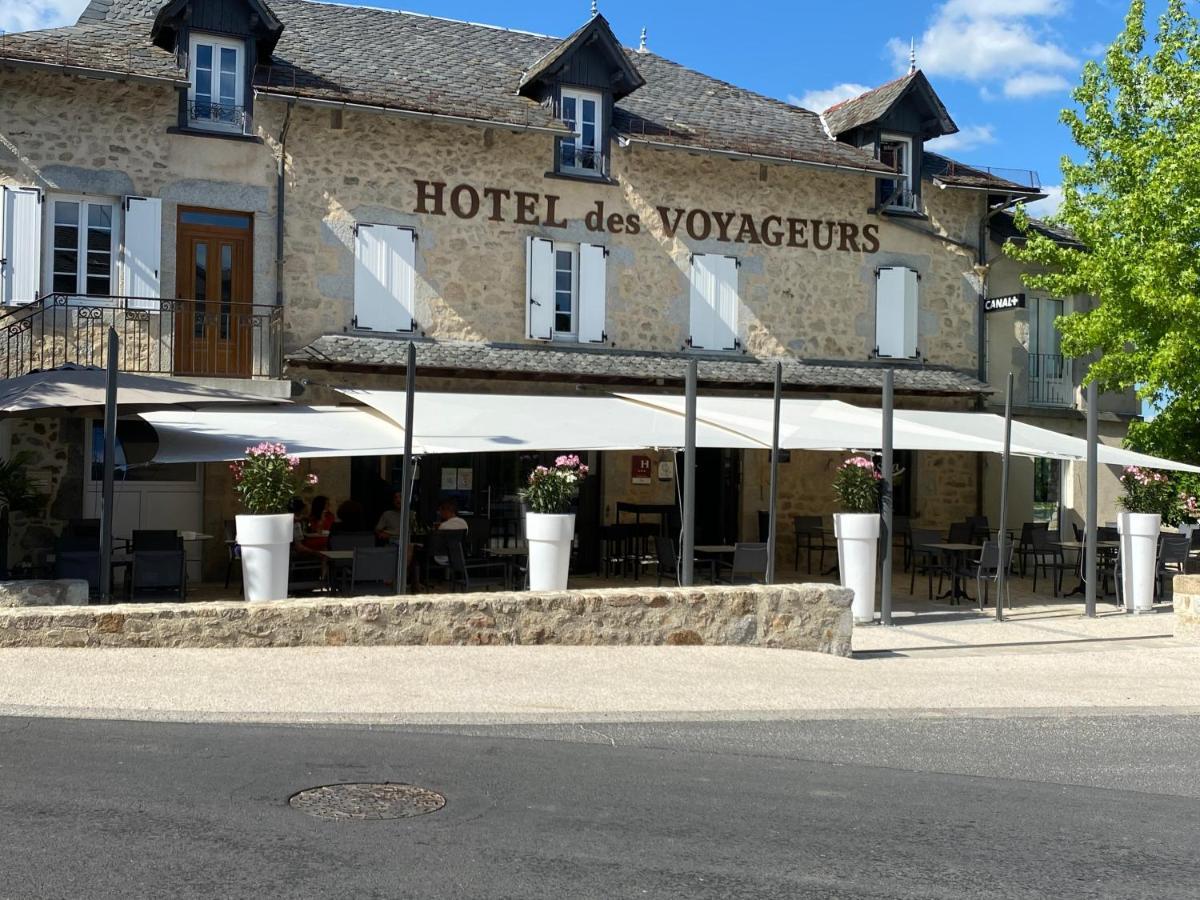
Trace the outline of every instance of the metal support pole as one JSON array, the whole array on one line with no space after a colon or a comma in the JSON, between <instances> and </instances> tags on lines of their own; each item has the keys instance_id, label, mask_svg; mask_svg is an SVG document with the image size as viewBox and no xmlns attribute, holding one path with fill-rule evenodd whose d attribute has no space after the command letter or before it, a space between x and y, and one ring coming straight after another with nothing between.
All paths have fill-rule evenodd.
<instances>
[{"instance_id":1,"label":"metal support pole","mask_svg":"<svg viewBox=\"0 0 1200 900\"><path fill-rule=\"evenodd\" d=\"M680 586L692 586L694 578L695 489L696 452L697 376L697 361L691 360L688 365L685 387L685 427L682 520L681 561Z\"/></svg>"},{"instance_id":2,"label":"metal support pole","mask_svg":"<svg viewBox=\"0 0 1200 900\"><path fill-rule=\"evenodd\" d=\"M893 536L894 401L894 371L889 368L884 373L882 404L882 456L881 463L883 478L881 497L882 540L881 602L881 622L885 627L892 624Z\"/></svg>"},{"instance_id":3,"label":"metal support pole","mask_svg":"<svg viewBox=\"0 0 1200 900\"><path fill-rule=\"evenodd\" d=\"M408 566L408 550L410 531L413 459L412 447L413 439L416 363L416 351L415 344L409 341L407 354L405 390L404 451L402 467L402 492L401 523L397 561L396 594L407 594Z\"/></svg>"},{"instance_id":4,"label":"metal support pole","mask_svg":"<svg viewBox=\"0 0 1200 900\"><path fill-rule=\"evenodd\" d=\"M1008 498L1011 449L1012 399L1014 376L1010 370L1007 377L1005 411L1004 441L1003 446L1000 509L1000 519L997 532L998 548L998 565L996 607L995 617L997 621L1004 621L1004 599L1008 578L1008 567L1006 558L1007 536Z\"/></svg>"},{"instance_id":5,"label":"metal support pole","mask_svg":"<svg viewBox=\"0 0 1200 900\"><path fill-rule=\"evenodd\" d=\"M116 439L119 340L115 328L110 326L108 333L106 371L106 386L104 416L104 442L102 476L102 502L100 532L100 558L99 591L102 602L112 602L112 565L114 482Z\"/></svg>"},{"instance_id":6,"label":"metal support pole","mask_svg":"<svg viewBox=\"0 0 1200 900\"><path fill-rule=\"evenodd\" d=\"M773 584L775 580L776 560L778 474L780 448L779 446L782 386L782 363L776 362L774 377L772 446L770 464L770 485L768 531L767 540L767 559L766 584Z\"/></svg>"},{"instance_id":7,"label":"metal support pole","mask_svg":"<svg viewBox=\"0 0 1200 900\"><path fill-rule=\"evenodd\" d=\"M1093 380L1087 386L1087 429L1086 484L1085 513L1085 566L1084 570L1085 592L1085 617L1096 617L1097 577L1097 517L1098 409L1098 384Z\"/></svg>"}]
</instances>

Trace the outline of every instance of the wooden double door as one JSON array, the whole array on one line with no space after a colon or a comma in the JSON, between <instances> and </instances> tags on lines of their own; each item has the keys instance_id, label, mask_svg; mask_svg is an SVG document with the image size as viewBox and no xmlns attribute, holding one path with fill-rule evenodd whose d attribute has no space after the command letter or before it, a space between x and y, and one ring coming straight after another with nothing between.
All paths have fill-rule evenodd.
<instances>
[{"instance_id":1,"label":"wooden double door","mask_svg":"<svg viewBox=\"0 0 1200 900\"><path fill-rule=\"evenodd\" d=\"M252 304L253 290L253 219L250 213L181 207L178 214L177 233L177 299L181 301L175 314L175 374L245 377L251 374L256 345L266 324L256 322Z\"/></svg>"}]
</instances>

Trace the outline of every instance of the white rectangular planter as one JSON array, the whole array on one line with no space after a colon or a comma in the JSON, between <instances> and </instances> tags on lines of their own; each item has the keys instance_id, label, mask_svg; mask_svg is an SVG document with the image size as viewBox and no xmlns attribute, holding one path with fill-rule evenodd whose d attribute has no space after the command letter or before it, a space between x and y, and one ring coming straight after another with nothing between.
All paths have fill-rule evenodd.
<instances>
[{"instance_id":1,"label":"white rectangular planter","mask_svg":"<svg viewBox=\"0 0 1200 900\"><path fill-rule=\"evenodd\" d=\"M855 591L851 607L855 624L868 624L874 621L878 541L880 533L880 516L875 513L840 513L833 516L835 536L837 540L839 568L841 585Z\"/></svg>"},{"instance_id":2,"label":"white rectangular planter","mask_svg":"<svg viewBox=\"0 0 1200 900\"><path fill-rule=\"evenodd\" d=\"M1123 512L1118 515L1118 529L1120 537L1120 556L1123 600L1127 612L1140 613L1152 612L1157 560L1157 547L1161 526L1161 515Z\"/></svg>"},{"instance_id":3,"label":"white rectangular planter","mask_svg":"<svg viewBox=\"0 0 1200 900\"><path fill-rule=\"evenodd\" d=\"M288 590L290 551L293 538L294 520L293 513L269 515L236 515L236 537L241 553L244 594L247 602L263 602L286 599Z\"/></svg>"},{"instance_id":4,"label":"white rectangular planter","mask_svg":"<svg viewBox=\"0 0 1200 900\"><path fill-rule=\"evenodd\" d=\"M536 591L566 590L567 585L571 550L574 534L575 514L541 514L529 512L526 516L525 526L528 548L529 576L529 589Z\"/></svg>"}]
</instances>

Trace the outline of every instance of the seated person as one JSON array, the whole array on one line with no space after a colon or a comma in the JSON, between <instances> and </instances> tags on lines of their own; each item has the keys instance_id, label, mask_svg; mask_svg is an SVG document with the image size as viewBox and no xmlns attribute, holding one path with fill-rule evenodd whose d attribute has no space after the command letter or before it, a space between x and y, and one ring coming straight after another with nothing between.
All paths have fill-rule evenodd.
<instances>
[{"instance_id":1,"label":"seated person","mask_svg":"<svg viewBox=\"0 0 1200 900\"><path fill-rule=\"evenodd\" d=\"M375 534L378 539L385 542L398 537L401 533L403 521L402 510L404 500L402 491L395 491L392 498L393 508L385 511L381 515L375 527Z\"/></svg>"},{"instance_id":2,"label":"seated person","mask_svg":"<svg viewBox=\"0 0 1200 900\"><path fill-rule=\"evenodd\" d=\"M328 535L335 522L333 513L328 509L329 498L323 495L319 495L313 499L310 511L305 523L305 535L303 539L303 545L315 551L320 551L328 548Z\"/></svg>"},{"instance_id":3,"label":"seated person","mask_svg":"<svg viewBox=\"0 0 1200 900\"><path fill-rule=\"evenodd\" d=\"M328 530L332 533L361 533L369 530L366 524L365 511L362 504L352 499L348 499L337 507L337 519Z\"/></svg>"},{"instance_id":4,"label":"seated person","mask_svg":"<svg viewBox=\"0 0 1200 900\"><path fill-rule=\"evenodd\" d=\"M467 531L469 526L465 520L458 516L456 503L452 498L446 498L438 505L438 520L437 531ZM441 554L435 554L434 560L438 565L448 565L448 557Z\"/></svg>"}]
</instances>

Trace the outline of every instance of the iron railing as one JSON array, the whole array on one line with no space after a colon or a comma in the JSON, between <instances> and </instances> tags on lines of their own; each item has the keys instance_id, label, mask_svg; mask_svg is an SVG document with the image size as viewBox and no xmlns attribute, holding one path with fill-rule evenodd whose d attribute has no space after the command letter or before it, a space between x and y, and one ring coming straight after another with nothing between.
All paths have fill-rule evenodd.
<instances>
[{"instance_id":1,"label":"iron railing","mask_svg":"<svg viewBox=\"0 0 1200 900\"><path fill-rule=\"evenodd\" d=\"M187 105L188 123L203 128L219 128L226 131L247 132L249 123L248 113L244 106L224 104L212 101L188 100Z\"/></svg>"},{"instance_id":2,"label":"iron railing","mask_svg":"<svg viewBox=\"0 0 1200 900\"><path fill-rule=\"evenodd\" d=\"M1068 407L1071 403L1073 391L1072 373L1069 359L1059 354L1028 354L1028 403L1033 406L1058 407Z\"/></svg>"},{"instance_id":3,"label":"iron railing","mask_svg":"<svg viewBox=\"0 0 1200 900\"><path fill-rule=\"evenodd\" d=\"M278 306L135 297L51 294L25 305L0 310L0 373L6 378L63 365L105 366L106 336L110 326L117 329L120 351L119 368L123 371L146 374L254 378L279 378L282 372L283 310Z\"/></svg>"}]
</instances>

